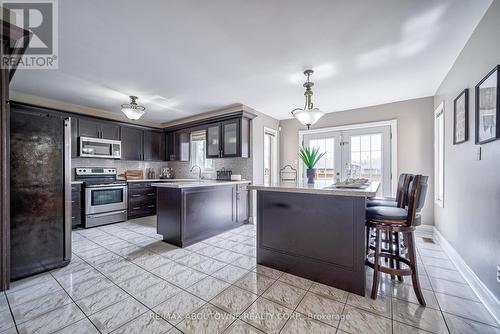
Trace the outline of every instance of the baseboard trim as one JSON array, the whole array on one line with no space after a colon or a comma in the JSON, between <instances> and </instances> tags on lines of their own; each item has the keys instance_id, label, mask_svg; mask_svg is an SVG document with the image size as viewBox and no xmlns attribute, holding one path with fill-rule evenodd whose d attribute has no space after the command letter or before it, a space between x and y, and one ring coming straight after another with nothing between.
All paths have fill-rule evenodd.
<instances>
[{"instance_id":1,"label":"baseboard trim","mask_svg":"<svg viewBox=\"0 0 500 334\"><path fill-rule=\"evenodd\" d=\"M455 265L464 278L469 284L479 299L488 310L493 317L494 317L498 324L500 324L500 302L496 297L484 284L479 278L465 262L455 249L451 245L434 226L426 226L426 231L430 227L433 231L434 239L436 239L450 259Z\"/></svg>"}]
</instances>

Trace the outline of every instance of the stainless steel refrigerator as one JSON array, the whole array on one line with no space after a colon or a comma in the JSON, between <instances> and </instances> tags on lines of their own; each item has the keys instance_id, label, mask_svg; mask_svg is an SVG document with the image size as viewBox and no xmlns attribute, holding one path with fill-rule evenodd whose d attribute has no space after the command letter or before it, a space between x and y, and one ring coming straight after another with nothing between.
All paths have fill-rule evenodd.
<instances>
[{"instance_id":1,"label":"stainless steel refrigerator","mask_svg":"<svg viewBox=\"0 0 500 334\"><path fill-rule=\"evenodd\" d=\"M70 119L66 116L38 108L20 105L11 105L10 125L11 207L10 238L11 242L10 279L15 280L66 265L71 259L71 184Z\"/></svg>"}]
</instances>

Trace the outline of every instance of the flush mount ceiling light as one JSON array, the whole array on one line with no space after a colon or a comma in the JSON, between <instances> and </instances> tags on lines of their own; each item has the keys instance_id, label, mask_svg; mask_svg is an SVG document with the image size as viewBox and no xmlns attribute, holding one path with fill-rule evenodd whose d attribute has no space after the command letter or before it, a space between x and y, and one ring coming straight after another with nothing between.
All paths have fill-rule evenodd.
<instances>
[{"instance_id":1,"label":"flush mount ceiling light","mask_svg":"<svg viewBox=\"0 0 500 334\"><path fill-rule=\"evenodd\" d=\"M312 97L313 93L311 88L314 86L314 83L310 81L310 75L314 74L313 70L305 70L303 74L307 76L307 81L303 85L306 89L304 95L306 100L304 108L299 108L292 110L292 114L298 121L304 125L309 129L311 125L315 124L324 114L324 112L314 107L312 101Z\"/></svg>"},{"instance_id":2,"label":"flush mount ceiling light","mask_svg":"<svg viewBox=\"0 0 500 334\"><path fill-rule=\"evenodd\" d=\"M145 112L146 107L137 104L136 101L139 98L135 96L130 96L131 102L130 104L122 104L121 107L121 111L130 119L134 120L138 120Z\"/></svg>"}]
</instances>

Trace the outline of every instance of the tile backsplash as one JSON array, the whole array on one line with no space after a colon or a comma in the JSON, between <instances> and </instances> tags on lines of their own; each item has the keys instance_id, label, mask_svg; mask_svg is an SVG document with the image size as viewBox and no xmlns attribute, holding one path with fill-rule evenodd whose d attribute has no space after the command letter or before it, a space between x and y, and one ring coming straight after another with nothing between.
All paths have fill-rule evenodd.
<instances>
[{"instance_id":1,"label":"tile backsplash","mask_svg":"<svg viewBox=\"0 0 500 334\"><path fill-rule=\"evenodd\" d=\"M146 168L154 168L157 178L159 175L161 167L167 167L167 162L161 162L139 161L117 160L109 159L87 158L72 158L72 175L74 180L74 167L112 167L116 168L118 174L124 173L127 169L141 169L144 171L144 175L146 178Z\"/></svg>"},{"instance_id":2,"label":"tile backsplash","mask_svg":"<svg viewBox=\"0 0 500 334\"><path fill-rule=\"evenodd\" d=\"M89 158L72 158L72 175L74 180L74 167L112 167L117 168L117 173L120 174L129 169L142 169L146 178L146 168L154 168L157 178L159 175L161 167L169 167L173 168L176 178L196 178L198 175L198 171L190 172L190 163L178 161L160 162L137 161ZM233 174L241 174L243 179L252 180L252 160L244 158L224 158L222 159L214 159L214 171L203 173L204 178L211 179L216 179L216 171L223 168L232 170Z\"/></svg>"}]
</instances>

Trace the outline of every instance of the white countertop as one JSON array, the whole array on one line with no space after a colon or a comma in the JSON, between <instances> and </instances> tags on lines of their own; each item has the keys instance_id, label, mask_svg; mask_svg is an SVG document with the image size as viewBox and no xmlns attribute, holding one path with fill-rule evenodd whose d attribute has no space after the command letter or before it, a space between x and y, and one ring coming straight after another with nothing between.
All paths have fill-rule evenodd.
<instances>
[{"instance_id":1,"label":"white countertop","mask_svg":"<svg viewBox=\"0 0 500 334\"><path fill-rule=\"evenodd\" d=\"M249 190L255 190L279 192L309 193L314 194L333 195L348 196L371 197L375 196L381 183L375 181L370 183L366 188L359 189L343 188L337 188L331 185L334 183L331 181L317 181L312 186L306 183L300 184L294 182L290 183L285 182L280 184L260 185L253 185L249 186Z\"/></svg>"},{"instance_id":2,"label":"white countertop","mask_svg":"<svg viewBox=\"0 0 500 334\"><path fill-rule=\"evenodd\" d=\"M180 182L178 178L177 182L157 183L152 183L151 186L162 188L189 188L202 187L221 186L228 185L245 184L249 184L252 182L247 180L235 181L230 181L208 180L197 180L189 179L189 181L181 181Z\"/></svg>"},{"instance_id":3,"label":"white countertop","mask_svg":"<svg viewBox=\"0 0 500 334\"><path fill-rule=\"evenodd\" d=\"M129 183L138 182L177 182L194 181L198 181L198 179L147 179L129 180L124 180L126 179L122 180L125 181Z\"/></svg>"}]
</instances>

